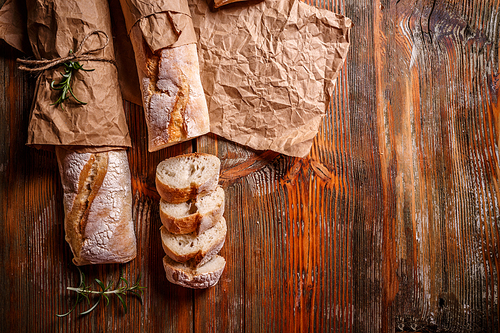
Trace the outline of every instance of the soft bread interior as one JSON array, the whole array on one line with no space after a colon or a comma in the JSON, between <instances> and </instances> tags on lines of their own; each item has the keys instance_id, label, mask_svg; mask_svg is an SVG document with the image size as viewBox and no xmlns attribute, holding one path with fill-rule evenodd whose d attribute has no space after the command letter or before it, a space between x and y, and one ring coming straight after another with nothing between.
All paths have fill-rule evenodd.
<instances>
[{"instance_id":1,"label":"soft bread interior","mask_svg":"<svg viewBox=\"0 0 500 333\"><path fill-rule=\"evenodd\" d=\"M185 188L189 187L193 184L198 185L203 184L216 175L218 175L220 170L220 161L216 156L207 154L189 154L168 159L159 163L157 169L157 178L164 184L174 188Z\"/></svg>"},{"instance_id":2,"label":"soft bread interior","mask_svg":"<svg viewBox=\"0 0 500 333\"><path fill-rule=\"evenodd\" d=\"M215 255L210 261L203 265L196 268L189 263L182 264L174 261L166 255L164 258L163 263L167 278L172 283L185 287L197 289L209 288L217 284L222 274L225 267L225 260L222 256Z\"/></svg>"},{"instance_id":3,"label":"soft bread interior","mask_svg":"<svg viewBox=\"0 0 500 333\"><path fill-rule=\"evenodd\" d=\"M197 213L198 209L194 203L190 201L176 204L169 203L162 199L160 201L160 207L161 211L171 217L176 218L182 218Z\"/></svg>"},{"instance_id":4,"label":"soft bread interior","mask_svg":"<svg viewBox=\"0 0 500 333\"><path fill-rule=\"evenodd\" d=\"M206 214L224 205L225 193L222 187L217 187L216 190L207 195L201 197L196 201L195 205L199 213L202 215Z\"/></svg>"},{"instance_id":5,"label":"soft bread interior","mask_svg":"<svg viewBox=\"0 0 500 333\"><path fill-rule=\"evenodd\" d=\"M177 270L181 270L188 274L192 276L214 272L224 268L226 263L225 259L218 255L214 255L208 262L201 266L197 266L193 263L189 261L185 263L180 263L175 261L169 257L165 255L164 261L167 265Z\"/></svg>"},{"instance_id":6,"label":"soft bread interior","mask_svg":"<svg viewBox=\"0 0 500 333\"><path fill-rule=\"evenodd\" d=\"M161 237L163 246L168 248L172 252L179 256L191 256L196 254L199 252L207 252L217 244L224 240L227 232L226 220L222 217L215 226L198 235L195 232L187 234L171 234L163 225L161 228Z\"/></svg>"},{"instance_id":7,"label":"soft bread interior","mask_svg":"<svg viewBox=\"0 0 500 333\"><path fill-rule=\"evenodd\" d=\"M224 268L226 263L225 259L219 255L215 255L212 259L205 264L196 268L193 273L194 275L203 274L216 271Z\"/></svg>"},{"instance_id":8,"label":"soft bread interior","mask_svg":"<svg viewBox=\"0 0 500 333\"><path fill-rule=\"evenodd\" d=\"M204 215L219 208L224 205L224 190L218 186L216 190L204 196L198 197L195 202L186 202L175 204L167 202L162 199L160 202L160 208L163 213L174 218L181 218L189 216L198 213Z\"/></svg>"}]
</instances>

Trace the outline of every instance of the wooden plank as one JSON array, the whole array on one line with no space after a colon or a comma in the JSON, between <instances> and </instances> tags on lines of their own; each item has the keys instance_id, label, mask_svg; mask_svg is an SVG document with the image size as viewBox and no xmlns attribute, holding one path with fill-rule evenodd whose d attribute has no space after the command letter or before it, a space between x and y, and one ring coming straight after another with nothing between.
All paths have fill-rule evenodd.
<instances>
[{"instance_id":1,"label":"wooden plank","mask_svg":"<svg viewBox=\"0 0 500 333\"><path fill-rule=\"evenodd\" d=\"M0 61L0 70L3 89L0 94L1 126L2 143L1 154L1 197L2 201L0 230L4 241L0 250L2 283L1 296L6 301L0 308L2 318L13 317L4 324L7 330L16 331L26 331L29 321L24 320L26 315L25 304L29 304L29 294L24 291L33 291L33 287L28 290L31 269L26 261L33 251L32 243L28 237L28 231L34 230L25 222L38 223L37 217L44 213L49 216L54 216L54 205L50 205L50 199L47 195L37 200L31 200L26 191L33 190L38 190L47 184L46 180L27 172L27 161L42 163L39 174L43 174L48 169L43 157L38 154L33 154L22 145L27 135L20 134L15 128L27 127L27 110L30 104L28 100L18 97L34 91L27 82L26 76L17 72L13 59L20 54L10 49L6 52L2 50L2 57ZM27 204L32 204L29 209L25 209Z\"/></svg>"},{"instance_id":2,"label":"wooden plank","mask_svg":"<svg viewBox=\"0 0 500 333\"><path fill-rule=\"evenodd\" d=\"M124 104L130 126L133 148L128 153L133 182L134 202L134 216L138 241L138 253L137 258L127 265L128 270L135 275L140 272L143 277L144 284L147 288L144 293L142 306L135 302L135 311L122 318L130 317L136 322L128 328L126 320L118 320L109 327L109 331L126 331L127 327L130 331L153 332L193 332L193 291L169 283L166 279L162 260L165 255L161 245L160 230L161 222L159 216L159 197L155 187L155 177L157 164L166 158L191 152L193 147L190 141L153 153L147 152L147 130L142 107L126 102Z\"/></svg>"},{"instance_id":3,"label":"wooden plank","mask_svg":"<svg viewBox=\"0 0 500 333\"><path fill-rule=\"evenodd\" d=\"M496 254L500 245L498 230L498 157L497 110L498 86L490 84L498 76L498 1L465 2L460 4L449 1L392 1L374 3L373 40L375 65L375 105L381 177L384 190L384 210L390 209L384 217L383 229L385 246L383 277L383 312L390 315L382 321L383 328L395 326L402 329L482 332L498 330L499 310L497 296L499 267Z\"/></svg>"}]
</instances>

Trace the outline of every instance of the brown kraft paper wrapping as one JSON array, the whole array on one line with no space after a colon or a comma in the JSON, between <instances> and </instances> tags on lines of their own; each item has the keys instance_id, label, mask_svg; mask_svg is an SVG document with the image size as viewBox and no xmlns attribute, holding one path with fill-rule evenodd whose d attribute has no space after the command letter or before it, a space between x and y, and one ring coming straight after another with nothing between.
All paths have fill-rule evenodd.
<instances>
[{"instance_id":1,"label":"brown kraft paper wrapping","mask_svg":"<svg viewBox=\"0 0 500 333\"><path fill-rule=\"evenodd\" d=\"M269 0L253 5L237 4L214 12L210 10L205 0L189 0L195 30L199 38L198 45L201 77L209 108L212 132L233 141L258 150L271 150L292 156L305 157L309 152L329 103L336 79L347 55L349 44L350 19L326 10L321 10L298 1Z\"/></svg>"},{"instance_id":2,"label":"brown kraft paper wrapping","mask_svg":"<svg viewBox=\"0 0 500 333\"><path fill-rule=\"evenodd\" d=\"M195 43L197 39L193 28L188 5L186 0L157 0L151 1L129 0L120 0L126 25L127 31L129 34L134 26L140 30L143 37L153 53L163 48L169 47L173 47Z\"/></svg>"},{"instance_id":3,"label":"brown kraft paper wrapping","mask_svg":"<svg viewBox=\"0 0 500 333\"><path fill-rule=\"evenodd\" d=\"M26 53L32 50L27 37L26 26L26 9L24 1L23 2L12 0L6 0L2 7L0 9L0 39L2 39L8 44L22 52Z\"/></svg>"},{"instance_id":4,"label":"brown kraft paper wrapping","mask_svg":"<svg viewBox=\"0 0 500 333\"><path fill-rule=\"evenodd\" d=\"M196 38L190 16L187 0L170 1L154 0L121 0L124 17L135 54L138 76L142 92L144 112L148 131L148 151L153 152L208 133L210 129L208 110L200 77L196 44Z\"/></svg>"},{"instance_id":5,"label":"brown kraft paper wrapping","mask_svg":"<svg viewBox=\"0 0 500 333\"><path fill-rule=\"evenodd\" d=\"M123 103L117 77L117 68L113 63L103 61L81 60L83 68L95 70L90 72L78 70L72 81L72 88L76 98L88 104L84 105L77 104L72 97L59 106L53 105L61 92L50 88L51 81L60 82L65 67L59 66L41 72L37 84L28 131L28 145L92 146L94 151L109 150L109 147L129 147L131 143L123 107ZM75 51L86 35L98 30L104 33L94 34L89 37L83 46L84 51L102 47L106 41L105 33L109 36L109 44L102 50L91 54L101 59L114 60L114 54L109 10L107 1L103 0L80 1L76 0L27 0L28 13L27 28L29 40L36 59L54 59L68 56L70 50Z\"/></svg>"}]
</instances>

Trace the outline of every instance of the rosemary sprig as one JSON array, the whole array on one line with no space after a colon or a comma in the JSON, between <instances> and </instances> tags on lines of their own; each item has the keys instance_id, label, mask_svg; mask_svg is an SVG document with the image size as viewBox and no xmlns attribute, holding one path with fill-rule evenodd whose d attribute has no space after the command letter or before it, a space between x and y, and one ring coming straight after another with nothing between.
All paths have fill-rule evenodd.
<instances>
[{"instance_id":1,"label":"rosemary sprig","mask_svg":"<svg viewBox=\"0 0 500 333\"><path fill-rule=\"evenodd\" d=\"M77 306L80 303L85 299L89 305L91 302L89 296L94 295L98 295L97 301L88 309L80 313L80 315L86 315L93 311L104 298L106 307L109 303L109 298L112 294L117 296L126 314L127 310L127 306L123 296L131 294L142 300L143 289L147 288L140 285L141 274L138 275L136 282L132 285L122 276L123 272L120 268L120 275L118 280L114 289L112 289L114 283L111 281L106 285L98 279L94 280L100 288L100 290L91 290L92 283L87 285L85 281L85 274L78 268L80 275L80 283L78 287L67 287L67 290L73 291L77 293L77 298L75 303L71 309L65 314L55 314L59 317L64 317L70 314Z\"/></svg>"},{"instance_id":2,"label":"rosemary sprig","mask_svg":"<svg viewBox=\"0 0 500 333\"><path fill-rule=\"evenodd\" d=\"M50 85L52 89L62 91L57 101L51 104L52 105L58 106L64 102L72 96L78 104L84 105L88 103L82 101L77 98L73 92L71 85L71 81L74 73L78 70L88 71L93 71L96 69L86 69L77 61L69 61L62 64L65 66L64 73L60 72L63 78L58 84L53 80ZM72 53L72 51L69 52Z\"/></svg>"}]
</instances>

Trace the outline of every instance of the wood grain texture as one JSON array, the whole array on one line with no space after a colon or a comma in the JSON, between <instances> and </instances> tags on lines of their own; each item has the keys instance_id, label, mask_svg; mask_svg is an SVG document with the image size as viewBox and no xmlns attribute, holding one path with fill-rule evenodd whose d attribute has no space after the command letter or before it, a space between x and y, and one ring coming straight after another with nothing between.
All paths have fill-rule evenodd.
<instances>
[{"instance_id":1,"label":"wood grain texture","mask_svg":"<svg viewBox=\"0 0 500 333\"><path fill-rule=\"evenodd\" d=\"M131 281L140 271L146 289L142 303L127 297L128 313L124 313L116 300L87 316L59 319L54 314L67 312L75 299L64 288L78 284L78 271L71 262L71 252L64 240L62 194L54 153L24 147L34 79L16 69L15 58L21 55L0 43L0 231L0 315L2 332L445 332L499 332L500 217L499 198L499 94L500 0L457 1L453 0L309 0L312 5L347 15L355 22L351 37L352 48L338 79L331 103L309 156L301 160L270 152L256 152L211 134L152 154L147 152L147 132L142 108L124 101L133 144L128 153L132 176L138 257L127 265L102 265L82 268L89 279L116 280L121 269ZM221 157L221 183L226 193L227 240L221 252L228 262L219 284L207 290L190 290L168 283L163 270L158 197L154 183L155 166L164 158L197 150Z\"/></svg>"},{"instance_id":2,"label":"wood grain texture","mask_svg":"<svg viewBox=\"0 0 500 333\"><path fill-rule=\"evenodd\" d=\"M495 1L461 4L441 1L423 1L418 3L401 1L396 3L374 4L374 46L381 52L375 52L376 105L381 171L385 174L384 187L390 200L390 222L384 222L384 233L396 240L393 247L383 252L390 261L390 268L384 271L386 301L393 303L389 308L396 326L403 329L487 332L498 331L499 312L497 296L499 267L497 254L499 249L498 218L498 118L494 109L498 99L498 86L491 86L492 77L498 77L498 17L499 3Z\"/></svg>"}]
</instances>

